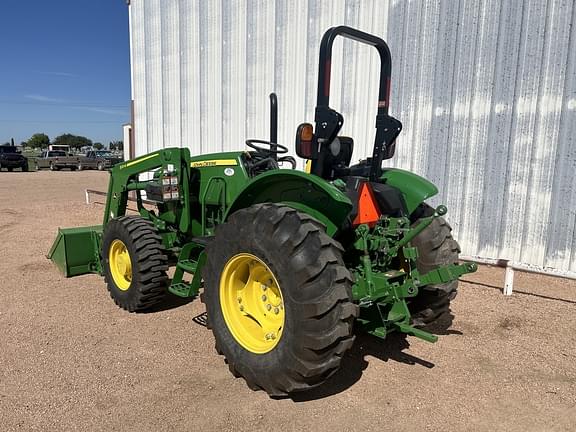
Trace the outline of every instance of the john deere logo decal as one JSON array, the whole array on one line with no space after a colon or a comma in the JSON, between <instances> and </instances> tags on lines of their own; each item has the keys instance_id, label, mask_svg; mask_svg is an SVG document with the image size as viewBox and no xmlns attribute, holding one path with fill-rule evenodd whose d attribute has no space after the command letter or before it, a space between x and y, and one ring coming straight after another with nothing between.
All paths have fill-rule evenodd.
<instances>
[{"instance_id":1,"label":"john deere logo decal","mask_svg":"<svg viewBox=\"0 0 576 432\"><path fill-rule=\"evenodd\" d=\"M191 162L191 167L194 168L210 167L219 166L236 166L238 162L234 159L223 159L221 160L213 160L199 161L195 161Z\"/></svg>"}]
</instances>

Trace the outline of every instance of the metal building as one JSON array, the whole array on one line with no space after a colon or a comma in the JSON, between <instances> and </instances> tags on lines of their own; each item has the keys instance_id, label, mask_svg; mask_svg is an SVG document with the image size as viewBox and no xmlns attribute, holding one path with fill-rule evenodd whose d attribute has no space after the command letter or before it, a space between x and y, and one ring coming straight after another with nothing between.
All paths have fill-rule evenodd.
<instances>
[{"instance_id":1,"label":"metal building","mask_svg":"<svg viewBox=\"0 0 576 432\"><path fill-rule=\"evenodd\" d=\"M319 43L322 33L330 26L345 24L383 37L389 44L393 57L391 113L405 124L398 142L396 157L386 163L415 171L438 185L441 193L432 203L446 203L450 220L466 255L507 259L540 267L550 267L574 275L576 271L576 21L576 6L574 0L269 0L131 0L129 4L132 76L134 156L168 146L189 146L193 154L244 148L244 139L268 137L268 94L274 90L279 96L280 118L279 142L292 146L296 125L313 120ZM372 144L377 94L377 56L368 48L337 40L332 63L332 106L344 114L344 134L355 137L355 160L368 156Z\"/></svg>"}]
</instances>

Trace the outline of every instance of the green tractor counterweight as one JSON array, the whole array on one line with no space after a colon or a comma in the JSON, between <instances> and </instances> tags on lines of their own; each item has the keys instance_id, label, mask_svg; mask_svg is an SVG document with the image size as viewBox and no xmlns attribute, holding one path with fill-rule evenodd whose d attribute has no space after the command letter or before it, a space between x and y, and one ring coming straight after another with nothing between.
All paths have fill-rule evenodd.
<instances>
[{"instance_id":1,"label":"green tractor counterweight","mask_svg":"<svg viewBox=\"0 0 576 432\"><path fill-rule=\"evenodd\" d=\"M311 174L294 170L296 162L276 140L276 96L272 94L271 141L249 140L245 143L252 150L193 156L188 148L165 148L112 167L102 226L61 229L48 255L67 277L88 273L103 275L113 300L121 307L131 312L149 309L160 302L167 291L181 297L196 297L201 291L218 351L225 356L234 374L244 377L252 389L263 389L272 395L282 395L318 386L338 369L343 354L354 343L353 324L376 337L385 338L391 332L401 332L432 342L438 338L425 328L442 319L450 321L449 303L455 296L458 277L476 270L476 264L458 264L459 248L443 218L446 207L430 208L424 201L438 193L435 185L408 171L382 167L382 160L392 158L401 123L388 115L390 68L389 48L380 38L346 27L328 29L321 43L316 126L304 123L297 128L296 154L311 162ZM376 47L381 59L381 76L373 156L352 166L353 139L338 135L344 118L329 106L331 47L337 35ZM126 214L129 194L135 197L138 214ZM174 267L173 279L168 280L167 269Z\"/></svg>"}]
</instances>

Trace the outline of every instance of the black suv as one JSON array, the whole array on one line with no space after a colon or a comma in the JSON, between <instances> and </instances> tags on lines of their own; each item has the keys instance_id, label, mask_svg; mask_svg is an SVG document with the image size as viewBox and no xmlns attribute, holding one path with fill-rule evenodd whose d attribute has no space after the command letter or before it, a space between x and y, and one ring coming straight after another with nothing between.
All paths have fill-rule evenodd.
<instances>
[{"instance_id":1,"label":"black suv","mask_svg":"<svg viewBox=\"0 0 576 432\"><path fill-rule=\"evenodd\" d=\"M3 168L7 168L9 172L16 168L20 168L23 172L28 171L28 159L21 154L15 146L7 145L0 145L0 170Z\"/></svg>"}]
</instances>

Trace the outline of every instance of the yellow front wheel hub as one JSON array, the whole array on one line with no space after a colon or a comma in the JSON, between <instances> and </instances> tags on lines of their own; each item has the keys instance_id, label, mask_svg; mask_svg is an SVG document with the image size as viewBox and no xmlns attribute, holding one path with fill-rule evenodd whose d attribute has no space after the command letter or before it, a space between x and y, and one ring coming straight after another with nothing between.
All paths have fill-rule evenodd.
<instances>
[{"instance_id":1,"label":"yellow front wheel hub","mask_svg":"<svg viewBox=\"0 0 576 432\"><path fill-rule=\"evenodd\" d=\"M281 338L284 325L285 313L281 289L273 273L263 261L254 255L246 253L242 253L231 257L225 265L221 275L219 291L221 308L228 328L238 343L247 350L256 354L263 354L269 352L277 345Z\"/></svg>"},{"instance_id":2,"label":"yellow front wheel hub","mask_svg":"<svg viewBox=\"0 0 576 432\"><path fill-rule=\"evenodd\" d=\"M109 264L112 277L116 285L120 290L125 291L129 289L132 281L132 267L130 255L126 246L121 240L115 239L111 244L109 250Z\"/></svg>"}]
</instances>

